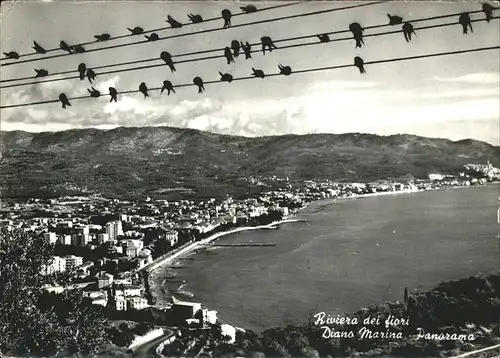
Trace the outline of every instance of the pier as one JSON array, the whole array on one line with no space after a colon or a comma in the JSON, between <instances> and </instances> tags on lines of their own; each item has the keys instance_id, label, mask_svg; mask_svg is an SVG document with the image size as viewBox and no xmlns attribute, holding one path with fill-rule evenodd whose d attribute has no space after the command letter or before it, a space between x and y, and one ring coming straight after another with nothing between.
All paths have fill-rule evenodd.
<instances>
[{"instance_id":1,"label":"pier","mask_svg":"<svg viewBox=\"0 0 500 358\"><path fill-rule=\"evenodd\" d=\"M258 243L256 244L212 244L208 246L215 247L273 247L277 245L275 244Z\"/></svg>"}]
</instances>

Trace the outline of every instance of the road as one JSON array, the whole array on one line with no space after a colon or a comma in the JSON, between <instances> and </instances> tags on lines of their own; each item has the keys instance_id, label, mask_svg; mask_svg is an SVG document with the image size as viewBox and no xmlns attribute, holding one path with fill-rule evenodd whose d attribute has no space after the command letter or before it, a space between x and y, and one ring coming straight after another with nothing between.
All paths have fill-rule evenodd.
<instances>
[{"instance_id":1,"label":"road","mask_svg":"<svg viewBox=\"0 0 500 358\"><path fill-rule=\"evenodd\" d=\"M171 336L175 334L175 332L169 329L165 329L164 334L157 338L151 341L145 343L136 347L133 351L133 356L139 358L153 357L157 357L155 350L158 345Z\"/></svg>"}]
</instances>

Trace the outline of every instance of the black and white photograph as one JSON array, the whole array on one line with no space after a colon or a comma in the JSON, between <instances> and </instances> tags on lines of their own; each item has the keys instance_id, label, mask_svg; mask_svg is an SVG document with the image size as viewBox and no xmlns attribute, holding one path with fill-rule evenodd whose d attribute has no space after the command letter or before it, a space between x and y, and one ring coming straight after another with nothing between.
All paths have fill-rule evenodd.
<instances>
[{"instance_id":1,"label":"black and white photograph","mask_svg":"<svg viewBox=\"0 0 500 358\"><path fill-rule=\"evenodd\" d=\"M5 0L0 5L0 357L176 357L209 358L464 357L475 358L500 357L500 2L494 1L164 1Z\"/></svg>"}]
</instances>

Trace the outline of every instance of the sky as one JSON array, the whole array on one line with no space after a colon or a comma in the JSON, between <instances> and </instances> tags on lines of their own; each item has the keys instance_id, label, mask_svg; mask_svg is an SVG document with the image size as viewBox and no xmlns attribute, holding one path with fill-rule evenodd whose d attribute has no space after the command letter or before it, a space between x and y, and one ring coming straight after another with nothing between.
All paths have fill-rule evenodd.
<instances>
[{"instance_id":1,"label":"sky","mask_svg":"<svg viewBox=\"0 0 500 358\"><path fill-rule=\"evenodd\" d=\"M417 31L417 36L408 44L401 33L365 38L365 47L356 49L354 40L334 42L274 51L270 54L254 53L249 61L241 57L228 66L224 58L176 64L176 73L171 73L167 66L98 76L94 85L104 96L76 101L66 111L57 103L0 110L1 130L52 131L90 127L108 129L120 126L171 126L192 128L233 135L256 136L289 134L358 132L385 135L404 133L457 140L471 138L500 146L500 50L495 50L415 60L366 65L366 74L362 75L355 66L328 71L302 73L226 83L207 84L205 93L199 95L193 86L179 88L171 97L154 90L146 100L140 93L118 95L118 103L109 103L108 86L116 87L118 91L137 90L140 83L145 82L149 88L160 87L165 79L175 84L189 84L196 75L207 81L220 79L219 72L230 73L236 78L252 75L252 67L276 74L278 64L289 65L293 70L352 64L356 55L366 62L393 58L500 45L499 19L472 23L474 32L464 35L459 25ZM128 33L127 27L141 26L146 30L167 26L167 14L184 23L188 22L187 13L200 14L206 19L219 16L222 9L227 8L235 15L244 2L108 1L45 1L1 2L1 52L30 53L33 39L46 48L57 48L61 39L70 44L92 41L95 34L108 33L116 36ZM88 67L158 57L166 50L173 55L228 46L233 39L257 43L263 35L275 40L347 29L352 22L359 22L363 27L388 23L387 13L409 20L482 9L480 3L472 2L393 2L212 32L94 52L1 67L1 79L35 76L34 69L46 69L50 73L73 70L83 61ZM1 89L1 104L5 105L57 99L61 91L72 97L88 95L89 81L74 79L28 86ZM232 18L233 25L266 19L354 5L361 2L308 2ZM160 37L222 27L223 20L158 31ZM145 39L142 35L84 46L90 49ZM415 27L457 21L457 16L445 19L414 23ZM276 44L277 46L320 41L311 38ZM395 27L365 30L365 35L399 29ZM260 10L277 2L253 2ZM472 19L484 18L484 13L471 14ZM332 35L331 39L347 37L351 34ZM181 59L203 57L208 55L193 55Z\"/></svg>"}]
</instances>

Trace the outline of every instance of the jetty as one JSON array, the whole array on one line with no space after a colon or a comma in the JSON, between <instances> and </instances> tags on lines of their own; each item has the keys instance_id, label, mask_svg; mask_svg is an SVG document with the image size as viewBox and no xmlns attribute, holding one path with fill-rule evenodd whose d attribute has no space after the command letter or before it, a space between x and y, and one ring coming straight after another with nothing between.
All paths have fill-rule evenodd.
<instances>
[{"instance_id":1,"label":"jetty","mask_svg":"<svg viewBox=\"0 0 500 358\"><path fill-rule=\"evenodd\" d=\"M275 247L276 245L277 244L265 243L260 243L252 244L248 243L250 244L211 244L208 246L215 247Z\"/></svg>"}]
</instances>

